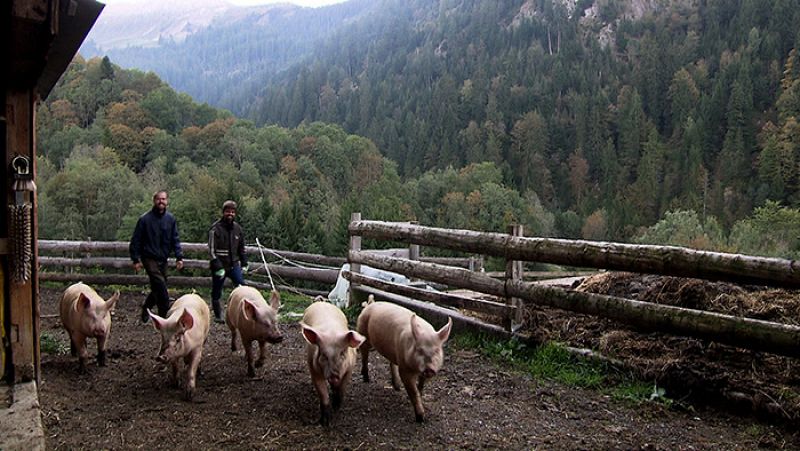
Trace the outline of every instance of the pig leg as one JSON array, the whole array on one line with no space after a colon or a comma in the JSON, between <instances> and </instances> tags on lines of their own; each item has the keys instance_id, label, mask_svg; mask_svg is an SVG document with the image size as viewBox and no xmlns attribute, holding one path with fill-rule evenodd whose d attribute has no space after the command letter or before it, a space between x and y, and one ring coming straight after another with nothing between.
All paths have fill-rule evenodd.
<instances>
[{"instance_id":1,"label":"pig leg","mask_svg":"<svg viewBox=\"0 0 800 451\"><path fill-rule=\"evenodd\" d=\"M361 353L362 371L361 369L362 378L364 382L370 382L369 372L368 367L369 354L370 350L367 342L364 342L359 349Z\"/></svg>"},{"instance_id":2,"label":"pig leg","mask_svg":"<svg viewBox=\"0 0 800 451\"><path fill-rule=\"evenodd\" d=\"M332 415L332 410L327 381L325 379L321 374L312 374L312 382L319 397L320 401L320 418L319 423L323 426L327 427L330 423Z\"/></svg>"},{"instance_id":3,"label":"pig leg","mask_svg":"<svg viewBox=\"0 0 800 451\"><path fill-rule=\"evenodd\" d=\"M332 396L332 406L334 411L338 411L341 406L342 401L345 394L351 378L351 371L348 370L341 378L339 386L331 386Z\"/></svg>"},{"instance_id":4,"label":"pig leg","mask_svg":"<svg viewBox=\"0 0 800 451\"><path fill-rule=\"evenodd\" d=\"M399 373L405 387L409 398L414 408L416 423L424 422L424 411L421 396L417 386L417 374L403 371Z\"/></svg>"},{"instance_id":5,"label":"pig leg","mask_svg":"<svg viewBox=\"0 0 800 451\"><path fill-rule=\"evenodd\" d=\"M169 381L170 386L175 387L180 387L179 370L179 363L178 359L173 359L170 363L171 370L170 374Z\"/></svg>"},{"instance_id":6,"label":"pig leg","mask_svg":"<svg viewBox=\"0 0 800 451\"><path fill-rule=\"evenodd\" d=\"M427 378L422 374L418 376L417 387L420 393L422 392L425 384L428 378Z\"/></svg>"},{"instance_id":7,"label":"pig leg","mask_svg":"<svg viewBox=\"0 0 800 451\"><path fill-rule=\"evenodd\" d=\"M77 356L77 347L74 340L73 334L71 331L67 331L70 337L70 354L73 358Z\"/></svg>"},{"instance_id":8,"label":"pig leg","mask_svg":"<svg viewBox=\"0 0 800 451\"><path fill-rule=\"evenodd\" d=\"M397 365L390 362L389 367L390 365L390 369L391 383L395 390L401 390L401 379Z\"/></svg>"},{"instance_id":9,"label":"pig leg","mask_svg":"<svg viewBox=\"0 0 800 451\"><path fill-rule=\"evenodd\" d=\"M254 361L253 350L253 342L252 340L246 343L243 342L247 364L247 373L249 377L255 377Z\"/></svg>"},{"instance_id":10,"label":"pig leg","mask_svg":"<svg viewBox=\"0 0 800 451\"><path fill-rule=\"evenodd\" d=\"M258 342L259 348L259 357L256 361L254 366L259 368L263 366L266 360L266 355L267 351L266 342L264 341L260 341Z\"/></svg>"},{"instance_id":11,"label":"pig leg","mask_svg":"<svg viewBox=\"0 0 800 451\"><path fill-rule=\"evenodd\" d=\"M237 351L236 340L237 333L235 328L233 328L229 323L229 327L231 331L231 351Z\"/></svg>"},{"instance_id":12,"label":"pig leg","mask_svg":"<svg viewBox=\"0 0 800 451\"><path fill-rule=\"evenodd\" d=\"M85 373L87 368L88 354L88 350L86 344L86 337L80 334L76 334L73 339L76 350L78 355L79 363L79 373Z\"/></svg>"},{"instance_id":13,"label":"pig leg","mask_svg":"<svg viewBox=\"0 0 800 451\"><path fill-rule=\"evenodd\" d=\"M106 349L107 338L104 334L103 336L97 337L97 362L100 367L105 367L107 362Z\"/></svg>"},{"instance_id":14,"label":"pig leg","mask_svg":"<svg viewBox=\"0 0 800 451\"><path fill-rule=\"evenodd\" d=\"M199 349L194 351L188 356L185 364L186 368L186 384L184 390L184 400L191 401L196 391L196 378L197 370L200 364L202 352Z\"/></svg>"}]
</instances>

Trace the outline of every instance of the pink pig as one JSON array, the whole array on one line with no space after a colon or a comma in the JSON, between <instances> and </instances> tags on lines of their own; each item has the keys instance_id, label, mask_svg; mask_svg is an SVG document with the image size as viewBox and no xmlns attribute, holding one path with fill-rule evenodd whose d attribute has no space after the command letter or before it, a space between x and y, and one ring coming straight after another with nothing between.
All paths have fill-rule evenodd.
<instances>
[{"instance_id":1,"label":"pink pig","mask_svg":"<svg viewBox=\"0 0 800 451\"><path fill-rule=\"evenodd\" d=\"M60 317L63 325L70 337L71 355L79 355L79 365L81 373L85 371L88 354L86 343L86 338L97 338L97 361L99 366L106 366L106 352L111 329L111 314L120 296L119 290L109 299L105 301L88 285L78 282L68 287L63 294L60 303Z\"/></svg>"},{"instance_id":2,"label":"pink pig","mask_svg":"<svg viewBox=\"0 0 800 451\"><path fill-rule=\"evenodd\" d=\"M278 291L272 291L269 305L259 291L253 287L245 286L239 286L232 291L228 301L225 321L231 331L231 350L236 352L236 336L238 330L245 352L249 377L255 377L255 367L261 367L266 362L266 342L275 344L281 342L284 338L278 327L277 311L280 306L280 297ZM260 351L258 359L254 366L252 344L255 340L259 343Z\"/></svg>"},{"instance_id":3,"label":"pink pig","mask_svg":"<svg viewBox=\"0 0 800 451\"><path fill-rule=\"evenodd\" d=\"M451 317L446 325L437 331L426 321L408 309L389 302L374 302L372 296L359 316L357 322L357 330L368 339L361 347L362 361L362 374L364 381L369 382L368 361L371 346L390 361L392 386L399 391L401 380L414 407L416 422L424 422L424 409L422 404L421 393L426 381L432 377L441 369L443 362L443 345L449 336L452 324Z\"/></svg>"},{"instance_id":4,"label":"pink pig","mask_svg":"<svg viewBox=\"0 0 800 451\"><path fill-rule=\"evenodd\" d=\"M348 329L348 320L339 308L318 296L314 303L307 307L301 323L303 336L306 340L306 357L312 381L320 399L320 422L324 427L329 425L333 410L338 410L351 378L352 370L356 362L356 350L366 339L357 332ZM329 386L333 395L329 397Z\"/></svg>"},{"instance_id":5,"label":"pink pig","mask_svg":"<svg viewBox=\"0 0 800 451\"><path fill-rule=\"evenodd\" d=\"M168 312L168 318L163 318L150 312L154 327L161 335L161 345L157 360L163 363L168 363L172 366L171 381L176 384L183 387L185 400L191 400L195 392L197 371L201 361L203 348L210 328L210 312L206 303L198 294L186 294L177 299ZM181 358L184 362L184 377L178 380Z\"/></svg>"}]
</instances>

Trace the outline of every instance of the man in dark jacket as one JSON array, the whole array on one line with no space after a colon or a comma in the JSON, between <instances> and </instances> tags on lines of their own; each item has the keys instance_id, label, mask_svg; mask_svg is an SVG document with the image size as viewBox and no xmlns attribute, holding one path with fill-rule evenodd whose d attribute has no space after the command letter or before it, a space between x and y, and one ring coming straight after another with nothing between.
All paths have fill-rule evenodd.
<instances>
[{"instance_id":1,"label":"man in dark jacket","mask_svg":"<svg viewBox=\"0 0 800 451\"><path fill-rule=\"evenodd\" d=\"M220 301L223 286L226 276L231 279L235 286L244 285L243 275L248 265L245 250L245 240L242 228L235 220L237 204L233 201L229 200L223 203L222 218L215 222L210 228L208 246L210 254L210 267L212 274L212 308L216 322L223 322L221 305Z\"/></svg>"},{"instance_id":2,"label":"man in dark jacket","mask_svg":"<svg viewBox=\"0 0 800 451\"><path fill-rule=\"evenodd\" d=\"M174 253L176 260L176 268L180 271L183 267L183 257L176 219L171 213L167 212L168 200L168 195L166 191L159 191L153 195L153 206L151 210L139 217L129 247L130 257L133 262L133 267L136 272L144 268L149 278L151 291L142 306L141 317L142 322L146 322L149 318L148 311L154 306L158 306L158 314L163 317L167 314L170 304L167 286L167 265L170 254Z\"/></svg>"}]
</instances>

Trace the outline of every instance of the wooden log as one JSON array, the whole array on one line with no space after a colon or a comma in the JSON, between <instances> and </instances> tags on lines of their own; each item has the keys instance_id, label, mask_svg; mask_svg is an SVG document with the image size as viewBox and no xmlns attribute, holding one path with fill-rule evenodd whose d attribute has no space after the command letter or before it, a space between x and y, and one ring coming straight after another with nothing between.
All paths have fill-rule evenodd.
<instances>
[{"instance_id":1,"label":"wooden log","mask_svg":"<svg viewBox=\"0 0 800 451\"><path fill-rule=\"evenodd\" d=\"M132 262L129 258L113 257L95 257L73 258L62 257L40 256L39 261L40 266L45 267L77 267L86 268L95 267L119 269L132 269ZM207 260L186 259L183 266L188 269L208 269L209 264ZM170 267L174 268L174 259L170 263Z\"/></svg>"},{"instance_id":2,"label":"wooden log","mask_svg":"<svg viewBox=\"0 0 800 451\"><path fill-rule=\"evenodd\" d=\"M45 267L63 266L70 267L97 267L119 269L131 268L131 262L128 258L110 257L97 257L75 258L53 257L41 256L39 260L40 266ZM338 277L338 270L329 269L307 268L290 267L270 264L269 269L273 274L287 278L298 279L331 284L335 284ZM185 259L184 267L188 269L208 269L208 260ZM253 264L252 271L258 274L266 274L262 264Z\"/></svg>"},{"instance_id":3,"label":"wooden log","mask_svg":"<svg viewBox=\"0 0 800 451\"><path fill-rule=\"evenodd\" d=\"M597 271L525 271L521 274L523 279L534 280L538 280L555 279L577 277L587 277L591 275L597 274ZM486 271L484 274L491 277L499 279L503 279L507 276L504 271Z\"/></svg>"},{"instance_id":4,"label":"wooden log","mask_svg":"<svg viewBox=\"0 0 800 451\"><path fill-rule=\"evenodd\" d=\"M57 252L92 253L104 252L128 255L129 242L117 241L79 241L57 240L38 240L37 244L39 249L50 253ZM340 267L346 262L346 258L321 255L264 248L265 254L272 256L276 254L287 259L301 262ZM208 254L208 248L206 243L182 243L182 248L185 253L200 254ZM244 246L248 255L261 257L257 246Z\"/></svg>"},{"instance_id":5,"label":"wooden log","mask_svg":"<svg viewBox=\"0 0 800 451\"><path fill-rule=\"evenodd\" d=\"M523 310L521 307L521 300L514 297L507 297L506 302L509 306L518 307L513 310L509 310L504 325L510 332L514 332L523 326L523 320L522 316ZM518 260L506 259L506 265L505 278L508 280L521 280L523 271L523 262ZM513 224L508 227L508 234L517 237L523 237L523 226L520 224Z\"/></svg>"},{"instance_id":6,"label":"wooden log","mask_svg":"<svg viewBox=\"0 0 800 451\"><path fill-rule=\"evenodd\" d=\"M431 263L420 262L375 255L364 252L350 251L349 256L350 263L358 263L367 265L372 267L402 274L408 277L415 277L425 280L462 288L466 288L476 291L501 297L506 297L504 282L492 278L480 273L471 271L461 268L450 267Z\"/></svg>"},{"instance_id":7,"label":"wooden log","mask_svg":"<svg viewBox=\"0 0 800 451\"><path fill-rule=\"evenodd\" d=\"M513 308L501 303L467 298L446 293L422 289L400 284L393 283L347 271L343 271L342 275L352 283L365 285L388 292L441 305L504 317L508 315L509 309Z\"/></svg>"},{"instance_id":8,"label":"wooden log","mask_svg":"<svg viewBox=\"0 0 800 451\"><path fill-rule=\"evenodd\" d=\"M265 258L274 257L278 256L288 260L292 261L337 267L338 268L346 263L346 257L327 256L323 255L297 252L274 249L264 247ZM254 260L260 260L260 252L258 246L245 246L246 252L249 256L256 256Z\"/></svg>"},{"instance_id":9,"label":"wooden log","mask_svg":"<svg viewBox=\"0 0 800 451\"><path fill-rule=\"evenodd\" d=\"M38 250L52 254L58 252L65 253L65 252L89 254L94 253L115 253L119 255L128 255L128 243L120 241L78 241L56 240L37 240ZM339 268L347 262L347 258L274 249L264 247L264 251L266 259L282 258L286 260L334 267ZM469 267L471 258L439 257L423 257L419 260L461 267ZM208 254L207 243L182 243L183 252L194 254ZM251 261L260 261L260 252L258 246L244 246ZM378 250L379 254L387 250ZM406 248L401 252L409 252ZM188 260L184 260L185 265Z\"/></svg>"},{"instance_id":10,"label":"wooden log","mask_svg":"<svg viewBox=\"0 0 800 451\"><path fill-rule=\"evenodd\" d=\"M637 245L618 243L567 240L561 239L514 237L504 234L426 227L400 223L361 220L350 222L349 233L353 236L398 241L474 253L478 253L511 259L549 263L578 267L586 267L727 281L738 283L766 285L795 288L800 287L800 262L793 260L704 251L672 246Z\"/></svg>"},{"instance_id":11,"label":"wooden log","mask_svg":"<svg viewBox=\"0 0 800 451\"><path fill-rule=\"evenodd\" d=\"M268 264L269 270L272 274L285 278L297 279L322 283L327 284L335 284L338 278L339 270L333 269L307 268L284 266ZM255 264L251 266L251 271L256 274L261 274L266 275L263 264Z\"/></svg>"},{"instance_id":12,"label":"wooden log","mask_svg":"<svg viewBox=\"0 0 800 451\"><path fill-rule=\"evenodd\" d=\"M140 274L91 274L73 273L69 274L41 271L38 276L41 281L74 282L82 281L87 284L106 285L134 285L149 286L149 279L143 272ZM211 277L193 277L172 275L168 275L168 286L195 287L199 286L206 287L211 287Z\"/></svg>"},{"instance_id":13,"label":"wooden log","mask_svg":"<svg viewBox=\"0 0 800 451\"><path fill-rule=\"evenodd\" d=\"M386 292L364 285L360 285L352 288L355 291L359 291L365 299L368 294L373 294L377 300L389 301L405 307L413 311L433 324L437 329L446 323L448 318L452 318L453 322L453 331L468 330L478 330L496 338L503 339L508 339L512 336L501 327L493 324L486 323L475 318L460 313L454 310L447 309L433 304L419 301L408 297Z\"/></svg>"},{"instance_id":14,"label":"wooden log","mask_svg":"<svg viewBox=\"0 0 800 451\"><path fill-rule=\"evenodd\" d=\"M588 293L543 286L528 282L510 280L501 282L479 273L431 264L371 255L360 252L350 252L350 260L376 268L500 296L521 298L526 302L612 319L644 331L653 331L695 337L744 348L774 353L794 357L800 357L800 327L748 318L741 318L723 314L650 303L616 297Z\"/></svg>"},{"instance_id":15,"label":"wooden log","mask_svg":"<svg viewBox=\"0 0 800 451\"><path fill-rule=\"evenodd\" d=\"M150 284L146 275L124 274L91 274L73 273L69 274L48 272L39 272L39 280L46 281L72 283L81 281L88 284L101 285L124 285L146 287ZM211 287L211 277L169 276L168 281L169 286L182 287ZM277 285L274 287L280 291L289 291L298 292L311 296L327 296L327 291L299 288L283 285ZM271 290L272 288L269 284L245 278L246 285L252 286L261 290ZM226 286L231 287L231 281L226 278Z\"/></svg>"},{"instance_id":16,"label":"wooden log","mask_svg":"<svg viewBox=\"0 0 800 451\"><path fill-rule=\"evenodd\" d=\"M474 270L479 270L482 266L482 261L480 258L476 259L472 258L450 257L431 257L421 256L418 260L423 262L434 263L448 266L452 266L466 268L470 268L471 264L479 263L478 265L479 267Z\"/></svg>"}]
</instances>

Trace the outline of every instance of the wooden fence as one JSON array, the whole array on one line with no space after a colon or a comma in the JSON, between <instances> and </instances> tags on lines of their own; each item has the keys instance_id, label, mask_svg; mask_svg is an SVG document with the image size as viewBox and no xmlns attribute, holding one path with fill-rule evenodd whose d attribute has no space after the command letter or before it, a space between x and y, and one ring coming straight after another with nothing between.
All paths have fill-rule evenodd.
<instances>
[{"instance_id":1,"label":"wooden fence","mask_svg":"<svg viewBox=\"0 0 800 451\"><path fill-rule=\"evenodd\" d=\"M348 257L352 270L345 275L351 282L351 296L358 300L371 293L441 316L452 316L455 322L474 325L476 320L438 308L432 309L410 298L426 300L442 306L449 306L505 317L504 325L480 325L491 333L508 335L519 320L520 312L526 305L547 306L615 320L643 330L702 338L739 347L795 357L800 356L800 327L772 322L588 293L525 282L520 275L519 261L543 262L587 268L608 269L793 288L800 287L800 274L797 261L702 251L670 246L654 246L523 237L518 229L506 234L426 227L413 224L362 220L354 213L349 229L351 248ZM430 263L368 253L360 249L361 237L397 241L420 246L431 246L506 258L508 262L505 281L481 273ZM360 275L357 268L361 264L407 276L496 296L507 301L503 303L464 298L445 293L425 292Z\"/></svg>"},{"instance_id":2,"label":"wooden fence","mask_svg":"<svg viewBox=\"0 0 800 451\"><path fill-rule=\"evenodd\" d=\"M39 279L43 281L74 282L80 281L100 285L116 284L123 285L148 285L148 279L144 273L134 274L128 254L128 243L117 241L87 241L39 240L37 244L39 253L38 262L40 267ZM251 266L247 277L248 284L264 289L271 288L263 277L255 279L251 276L266 276L267 272L261 259L261 251L265 256L265 260L272 263L267 264L270 274L277 278L306 281L333 286L337 281L341 266L348 262L346 258L265 248L245 246ZM202 275L190 276L173 272L169 280L171 286L188 287L211 287L211 279L208 275L207 243L181 243L185 255L184 268ZM457 258L421 257L422 261L480 271L483 266L483 258ZM374 252L379 255L409 258L410 249L389 249ZM329 292L303 288L296 290L311 295L324 295ZM294 289L287 285L275 285L279 289ZM92 272L96 269L102 269L100 273Z\"/></svg>"}]
</instances>

